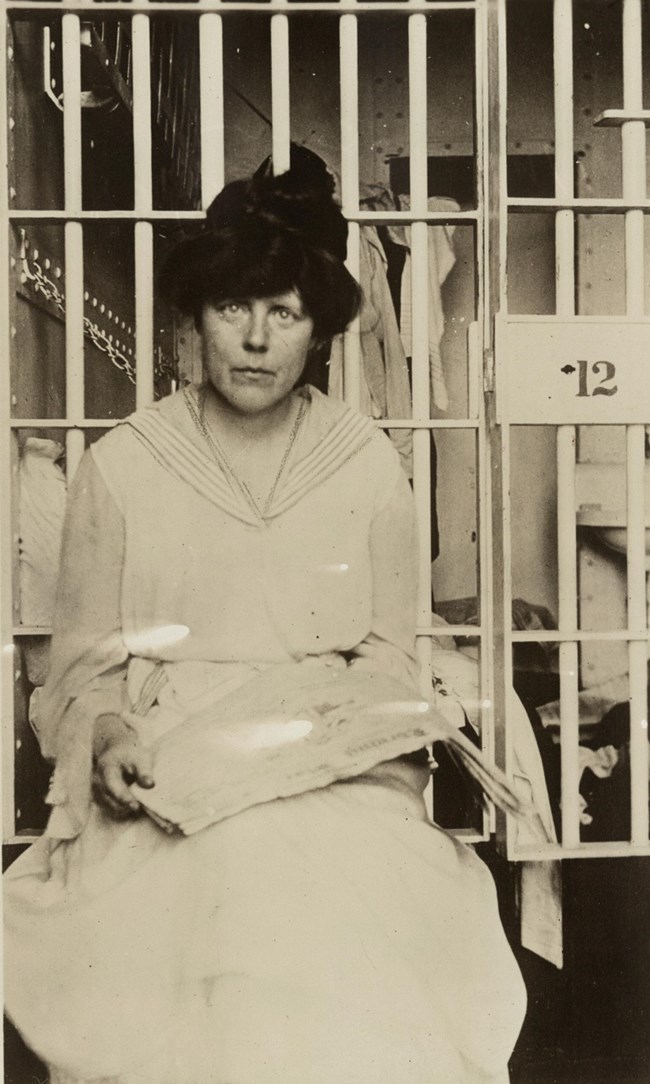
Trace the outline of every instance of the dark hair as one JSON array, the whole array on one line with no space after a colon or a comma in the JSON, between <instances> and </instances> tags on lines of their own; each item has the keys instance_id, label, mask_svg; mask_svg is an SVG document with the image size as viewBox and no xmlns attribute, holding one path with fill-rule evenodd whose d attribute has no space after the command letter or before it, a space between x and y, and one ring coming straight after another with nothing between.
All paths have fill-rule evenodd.
<instances>
[{"instance_id":1,"label":"dark hair","mask_svg":"<svg viewBox=\"0 0 650 1084\"><path fill-rule=\"evenodd\" d=\"M292 148L292 169L277 177L272 177L268 159L251 179L231 182L218 195L208 209L205 227L194 237L181 242L168 256L159 283L162 296L182 312L193 315L198 326L204 304L229 298L266 297L295 289L314 323L315 338L324 341L345 330L358 311L361 294L359 286L344 265L348 225L332 195L333 181L324 164L313 152Z\"/></svg>"}]
</instances>

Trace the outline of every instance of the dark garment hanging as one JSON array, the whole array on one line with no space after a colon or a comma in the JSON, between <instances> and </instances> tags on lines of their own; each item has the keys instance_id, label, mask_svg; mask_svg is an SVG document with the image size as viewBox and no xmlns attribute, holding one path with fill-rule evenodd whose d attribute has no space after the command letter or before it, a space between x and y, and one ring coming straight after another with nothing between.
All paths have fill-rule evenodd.
<instances>
[{"instance_id":1,"label":"dark garment hanging","mask_svg":"<svg viewBox=\"0 0 650 1084\"><path fill-rule=\"evenodd\" d=\"M387 264L387 280L398 324L399 326L401 309L401 280L406 258L407 250L404 245L396 244L390 237L388 227L384 226L377 226L377 232L386 256ZM431 556L434 561L439 555L440 549L439 526L437 511L437 453L434 435L432 431L430 443L431 507ZM411 357L406 358L410 380L412 387L411 370Z\"/></svg>"},{"instance_id":2,"label":"dark garment hanging","mask_svg":"<svg viewBox=\"0 0 650 1084\"><path fill-rule=\"evenodd\" d=\"M398 325L400 321L401 305L401 281L407 253L405 246L396 244L390 237L388 226L377 226L377 232L387 259L387 268L386 275Z\"/></svg>"}]
</instances>

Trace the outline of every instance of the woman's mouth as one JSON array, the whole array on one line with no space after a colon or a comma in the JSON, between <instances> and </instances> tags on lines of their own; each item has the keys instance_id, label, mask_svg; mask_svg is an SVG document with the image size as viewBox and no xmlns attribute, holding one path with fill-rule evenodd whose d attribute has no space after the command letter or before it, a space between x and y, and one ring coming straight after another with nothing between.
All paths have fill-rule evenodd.
<instances>
[{"instance_id":1,"label":"woman's mouth","mask_svg":"<svg viewBox=\"0 0 650 1084\"><path fill-rule=\"evenodd\" d=\"M232 376L235 382L254 383L265 383L271 381L274 376L273 372L265 369L243 368L232 369Z\"/></svg>"}]
</instances>

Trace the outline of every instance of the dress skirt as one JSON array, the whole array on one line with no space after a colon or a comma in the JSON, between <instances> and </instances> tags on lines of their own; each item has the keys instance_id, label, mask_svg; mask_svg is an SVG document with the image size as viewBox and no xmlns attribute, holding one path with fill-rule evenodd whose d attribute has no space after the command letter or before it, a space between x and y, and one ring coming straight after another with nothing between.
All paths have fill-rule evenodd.
<instances>
[{"instance_id":1,"label":"dress skirt","mask_svg":"<svg viewBox=\"0 0 650 1084\"><path fill-rule=\"evenodd\" d=\"M253 808L186 838L165 834L146 817L118 823L93 806L89 823L77 840L55 844L42 838L16 861L5 878L5 984L8 1012L30 1047L49 1065L52 1084L502 1084L525 1010L524 986L500 925L492 876L473 852L428 822L420 790L396 786L371 775Z\"/></svg>"}]
</instances>

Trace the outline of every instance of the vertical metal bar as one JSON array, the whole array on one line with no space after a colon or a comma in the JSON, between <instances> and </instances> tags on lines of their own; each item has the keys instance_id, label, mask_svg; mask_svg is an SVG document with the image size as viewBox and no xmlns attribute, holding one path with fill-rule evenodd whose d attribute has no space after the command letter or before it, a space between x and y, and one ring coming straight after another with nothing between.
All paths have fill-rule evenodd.
<instances>
[{"instance_id":1,"label":"vertical metal bar","mask_svg":"<svg viewBox=\"0 0 650 1084\"><path fill-rule=\"evenodd\" d=\"M490 583L490 618L486 632L485 646L489 659L489 678L492 706L488 717L492 723L495 760L500 767L510 769L512 738L508 711L512 677L511 589L512 579L512 532L510 490L510 427L507 417L501 422L497 392L484 396L486 444L486 497L491 513L485 560ZM500 0L496 5L483 5L480 15L483 28L486 56L484 111L477 121L485 126L486 158L483 167L481 238L486 280L484 310L482 314L484 343L493 349L494 377L501 363L494 336L494 321L501 308L507 311L507 142L506 138L508 98L506 2ZM510 854L514 829L510 819L497 811L495 822L500 853ZM491 365L491 354L484 353L484 365ZM494 389L494 380L487 380L485 390Z\"/></svg>"},{"instance_id":2,"label":"vertical metal bar","mask_svg":"<svg viewBox=\"0 0 650 1084\"><path fill-rule=\"evenodd\" d=\"M150 74L151 69L150 46L150 24L148 15L138 13L132 19L133 93L134 184L134 208L137 213L145 215L149 214L152 208L152 149L151 126L151 97Z\"/></svg>"},{"instance_id":3,"label":"vertical metal bar","mask_svg":"<svg viewBox=\"0 0 650 1084\"><path fill-rule=\"evenodd\" d=\"M134 169L134 206L137 213L147 216L152 210L152 144L151 121L150 50L150 21L146 14L135 14L132 21ZM153 232L150 222L137 222L135 228L135 284L136 364L136 408L150 404L153 397Z\"/></svg>"},{"instance_id":4,"label":"vertical metal bar","mask_svg":"<svg viewBox=\"0 0 650 1084\"><path fill-rule=\"evenodd\" d=\"M422 215L427 209L428 187L427 105L427 17L423 14L416 14L408 17L409 91L409 142L411 211Z\"/></svg>"},{"instance_id":5,"label":"vertical metal bar","mask_svg":"<svg viewBox=\"0 0 650 1084\"><path fill-rule=\"evenodd\" d=\"M553 10L554 22L554 116L555 138L555 194L557 199L570 199L574 194L573 79L573 53L572 0L554 0ZM571 210L556 212L556 261L557 295L556 311L558 315L573 314L575 302L574 233L574 216Z\"/></svg>"},{"instance_id":6,"label":"vertical metal bar","mask_svg":"<svg viewBox=\"0 0 650 1084\"><path fill-rule=\"evenodd\" d=\"M559 631L573 632L577 625L576 507L575 454L575 432L572 426L559 426L557 440L558 492L558 567L559 589ZM579 845L579 755L578 644L574 641L560 644L561 789L562 797L562 842L565 849Z\"/></svg>"},{"instance_id":7,"label":"vertical metal bar","mask_svg":"<svg viewBox=\"0 0 650 1084\"><path fill-rule=\"evenodd\" d=\"M349 14L340 17L339 26L340 75L341 145L341 198L344 215L354 214L359 208L359 166L358 75L358 35L357 16Z\"/></svg>"},{"instance_id":8,"label":"vertical metal bar","mask_svg":"<svg viewBox=\"0 0 650 1084\"><path fill-rule=\"evenodd\" d=\"M67 222L65 228L65 333L66 355L66 416L75 425L82 423L85 413L83 319L83 236L81 223ZM62 48L64 111L63 122L65 211L73 215L82 209L82 170L80 20L75 14L65 14L62 20ZM84 449L84 437L81 429L73 428L66 432L66 470L69 481L73 476Z\"/></svg>"},{"instance_id":9,"label":"vertical metal bar","mask_svg":"<svg viewBox=\"0 0 650 1084\"><path fill-rule=\"evenodd\" d=\"M568 200L574 196L573 71L573 53L572 0L554 0L553 12L554 60L555 198ZM562 843L565 848L579 846L579 757L578 642L564 642L560 647L561 784L562 820ZM575 455L576 433L574 426L559 426L557 436L558 478L558 530L559 628L564 631L576 630L577 622L576 526L575 515ZM573 315L575 310L575 224L573 211L559 211L556 215L556 315Z\"/></svg>"},{"instance_id":10,"label":"vertical metal bar","mask_svg":"<svg viewBox=\"0 0 650 1084\"><path fill-rule=\"evenodd\" d=\"M495 355L485 352L493 349L493 321L503 298L498 292L501 280L500 263L505 247L507 216L505 199L500 204L501 128L501 111L506 112L506 73L502 58L505 48L505 4L501 3L490 9L484 4L474 14L475 111L477 222L475 239L478 274L478 309L470 355L476 356L468 403L469 417L479 417L478 442L478 540L481 629L480 686L481 707L480 712L481 743L491 761L496 760L496 684L500 682L499 699L505 701L503 653L503 635L494 635L499 611L495 606L495 592L504 588L495 575L495 555L502 552L502 536L498 529L496 539L489 416L493 405L482 393L484 388L483 361L490 363ZM497 830L495 810L492 806L484 819L484 830L489 833ZM498 514L500 519L505 504L501 501ZM503 722L507 719L505 710L499 714ZM496 233L497 223L502 233ZM501 460L499 470L505 469Z\"/></svg>"},{"instance_id":11,"label":"vertical metal bar","mask_svg":"<svg viewBox=\"0 0 650 1084\"><path fill-rule=\"evenodd\" d=\"M626 434L627 469L626 493L627 505L627 628L636 633L647 627L645 529L645 431L643 425L629 425ZM647 644L637 641L628 644L630 713L631 840L637 844L647 844L649 832L648 799L648 753ZM643 109L642 10L640 0L624 0L622 12L623 24L623 106L626 111L633 112ZM642 210L625 211L625 236L626 310L628 317L643 318L645 279L644 216ZM643 121L624 121L621 127L623 198L630 201L644 198L646 193L646 135Z\"/></svg>"},{"instance_id":12,"label":"vertical metal bar","mask_svg":"<svg viewBox=\"0 0 650 1084\"><path fill-rule=\"evenodd\" d=\"M66 357L66 416L75 428L68 429L66 436L66 471L69 482L73 476L84 450L84 435L81 428L85 415L84 304L84 269L83 232L81 223L72 221L65 224L65 335Z\"/></svg>"},{"instance_id":13,"label":"vertical metal bar","mask_svg":"<svg viewBox=\"0 0 650 1084\"><path fill-rule=\"evenodd\" d=\"M642 50L642 23L641 0L623 0L623 103L625 111L640 111L643 107ZM644 216L642 210L628 210L625 214L626 309L628 316L644 316ZM633 121L624 121L622 125L622 164L623 198L630 201L646 198L645 146L646 142L645 127L643 120Z\"/></svg>"},{"instance_id":14,"label":"vertical metal bar","mask_svg":"<svg viewBox=\"0 0 650 1084\"><path fill-rule=\"evenodd\" d=\"M432 605L431 584L431 481L430 450L431 435L428 429L417 429L417 421L430 419L429 329L428 324L428 227L425 221L413 221L411 229L412 349L412 387L414 428L413 439L413 487L418 517L419 563L418 608L418 623L430 626ZM408 16L410 197L412 216L422 215L427 213L428 183L427 108L427 19L423 13ZM424 688L423 693L429 689L431 674L431 642L428 636L418 637L417 646Z\"/></svg>"},{"instance_id":15,"label":"vertical metal bar","mask_svg":"<svg viewBox=\"0 0 650 1084\"><path fill-rule=\"evenodd\" d=\"M340 84L341 135L341 200L343 213L347 216L355 215L359 208L359 132L358 109L358 29L356 16L347 14L339 19ZM351 407L358 408L360 403L361 373L361 360L359 322L358 317L345 334L343 371L345 400ZM358 280L360 276L360 251L361 241L359 225L350 221L349 226L346 265L351 274Z\"/></svg>"},{"instance_id":16,"label":"vertical metal bar","mask_svg":"<svg viewBox=\"0 0 650 1084\"><path fill-rule=\"evenodd\" d=\"M631 839L634 844L647 846L649 834L648 795L648 773L649 767L648 742L647 644L638 641L629 645L630 746L631 798Z\"/></svg>"},{"instance_id":17,"label":"vertical metal bar","mask_svg":"<svg viewBox=\"0 0 650 1084\"><path fill-rule=\"evenodd\" d=\"M62 17L62 71L63 95L64 175L65 211L74 214L82 209L82 140L81 115L80 21L78 15L67 14Z\"/></svg>"},{"instance_id":18,"label":"vertical metal bar","mask_svg":"<svg viewBox=\"0 0 650 1084\"><path fill-rule=\"evenodd\" d=\"M2 758L2 773L1 777L3 838L13 837L15 831L15 794L14 763L15 741L13 675L14 662L12 581L14 542L11 510L12 504L12 468L10 416L11 392L10 370L11 344L9 285L6 279L10 262L9 193L7 172L4 167L0 172L0 258L4 270L0 302L0 337L2 341L0 371L0 510L0 650L0 686L2 717L4 721L1 740ZM7 118L8 62L9 58L8 21L6 14L0 13L0 117ZM4 163L9 162L7 128L3 122L0 126L0 160Z\"/></svg>"},{"instance_id":19,"label":"vertical metal bar","mask_svg":"<svg viewBox=\"0 0 650 1084\"><path fill-rule=\"evenodd\" d=\"M291 129L290 116L289 55L289 17L280 13L271 17L271 73L272 95L272 155L274 172L276 176L290 169L290 133Z\"/></svg>"},{"instance_id":20,"label":"vertical metal bar","mask_svg":"<svg viewBox=\"0 0 650 1084\"><path fill-rule=\"evenodd\" d=\"M225 177L223 57L223 29L221 16L214 14L203 14L199 21L200 57L200 113L201 135L201 182L202 206L206 209L218 192L223 188Z\"/></svg>"},{"instance_id":21,"label":"vertical metal bar","mask_svg":"<svg viewBox=\"0 0 650 1084\"><path fill-rule=\"evenodd\" d=\"M480 628L479 683L481 745L492 761L494 757L494 728L492 674L487 662L491 655L488 651L487 629L492 619L490 603L492 582L487 564L490 532L490 495L488 490L487 457L484 404L479 399L482 371L483 320L487 312L485 284L489 274L487 259L487 247L480 243L483 233L483 214L485 193L489 190L485 152L486 130L484 68L487 50L486 18L488 14L484 11L474 13L474 97L473 104L475 144L474 173L477 197L478 231L474 236L478 310L480 322L475 317L468 330L468 417L480 419L476 437L477 475L478 487L476 508L478 573L477 591L479 602ZM488 826L484 815L484 829Z\"/></svg>"},{"instance_id":22,"label":"vertical metal bar","mask_svg":"<svg viewBox=\"0 0 650 1084\"><path fill-rule=\"evenodd\" d=\"M150 222L137 222L135 228L135 312L136 334L136 404L137 408L149 405L154 398L154 339L153 316L153 283L154 279L153 258L153 228Z\"/></svg>"},{"instance_id":23,"label":"vertical metal bar","mask_svg":"<svg viewBox=\"0 0 650 1084\"><path fill-rule=\"evenodd\" d=\"M642 425L630 425L627 429L627 610L628 629L636 633L647 628L646 597L645 587L647 571L646 567L645 450L645 431ZM628 644L629 664L630 726L631 838L634 843L647 845L649 832L648 798L649 758L648 751L647 644L637 640Z\"/></svg>"},{"instance_id":24,"label":"vertical metal bar","mask_svg":"<svg viewBox=\"0 0 650 1084\"><path fill-rule=\"evenodd\" d=\"M627 502L627 603L628 628L637 634L646 627L645 583L646 569L645 538L646 517L645 512L645 434L643 425L629 425L626 434L627 466L627 482L626 486Z\"/></svg>"}]
</instances>

